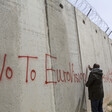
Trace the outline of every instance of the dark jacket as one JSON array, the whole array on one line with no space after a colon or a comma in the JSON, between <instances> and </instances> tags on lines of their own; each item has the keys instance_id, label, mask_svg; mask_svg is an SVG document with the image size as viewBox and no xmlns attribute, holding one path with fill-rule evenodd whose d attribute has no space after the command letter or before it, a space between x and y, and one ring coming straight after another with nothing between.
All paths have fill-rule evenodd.
<instances>
[{"instance_id":1,"label":"dark jacket","mask_svg":"<svg viewBox=\"0 0 112 112\"><path fill-rule=\"evenodd\" d=\"M104 96L103 84L102 77L103 74L101 69L97 68L95 68L91 70L88 80L86 84L87 88L88 86L89 98L91 100L99 100L103 98Z\"/></svg>"}]
</instances>

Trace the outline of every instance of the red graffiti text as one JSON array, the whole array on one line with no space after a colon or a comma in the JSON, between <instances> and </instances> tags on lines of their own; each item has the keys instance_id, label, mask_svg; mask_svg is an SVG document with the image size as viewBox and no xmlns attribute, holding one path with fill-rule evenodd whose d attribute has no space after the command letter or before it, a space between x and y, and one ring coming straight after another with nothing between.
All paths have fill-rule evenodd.
<instances>
[{"instance_id":1,"label":"red graffiti text","mask_svg":"<svg viewBox=\"0 0 112 112\"><path fill-rule=\"evenodd\" d=\"M6 77L7 79L11 79L13 76L13 72L12 68L8 66L7 68L6 66ZM7 55L5 53L4 58L2 68L0 76L0 80L1 82L2 78L5 66L6 60Z\"/></svg>"},{"instance_id":2,"label":"red graffiti text","mask_svg":"<svg viewBox=\"0 0 112 112\"><path fill-rule=\"evenodd\" d=\"M29 63L29 59L38 59L38 57L26 56L18 56L18 58L26 58L27 60L26 73L26 84L28 81L28 73ZM33 68L30 73L30 77L32 81L34 81L36 77L36 72ZM34 73L34 78L33 76Z\"/></svg>"},{"instance_id":3,"label":"red graffiti text","mask_svg":"<svg viewBox=\"0 0 112 112\"><path fill-rule=\"evenodd\" d=\"M58 69L48 68L47 64L48 62L48 58L50 58L56 60L57 60L57 57L54 57L48 54L46 54L45 57L45 74L46 72L45 76L46 76L45 84L53 83L57 84L56 83L63 82L67 83L65 82L72 82L70 83L74 82L78 82L77 83L81 82L81 80L84 80L85 82L85 73L75 73L74 70L74 65L70 63L69 63L68 67L69 65L69 71L61 70L63 69ZM48 81L48 79L49 75L48 77L48 71L50 71L54 74L52 75L56 75L57 79L54 80L56 81L50 80L52 81Z\"/></svg>"}]
</instances>

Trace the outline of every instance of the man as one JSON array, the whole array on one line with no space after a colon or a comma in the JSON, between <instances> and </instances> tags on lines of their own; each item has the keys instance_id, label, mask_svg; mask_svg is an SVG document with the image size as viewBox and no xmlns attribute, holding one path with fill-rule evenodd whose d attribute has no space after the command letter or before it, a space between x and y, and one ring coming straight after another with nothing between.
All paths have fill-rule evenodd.
<instances>
[{"instance_id":1,"label":"man","mask_svg":"<svg viewBox=\"0 0 112 112\"><path fill-rule=\"evenodd\" d=\"M94 64L92 69L90 66L90 64L88 67L91 72L90 72L88 80L86 84L87 88L88 86L89 98L91 102L91 108L92 112L103 112L103 106L102 108L103 104L103 99L104 95L103 86L102 76L103 74L102 70L101 70L99 65L98 64Z\"/></svg>"}]
</instances>

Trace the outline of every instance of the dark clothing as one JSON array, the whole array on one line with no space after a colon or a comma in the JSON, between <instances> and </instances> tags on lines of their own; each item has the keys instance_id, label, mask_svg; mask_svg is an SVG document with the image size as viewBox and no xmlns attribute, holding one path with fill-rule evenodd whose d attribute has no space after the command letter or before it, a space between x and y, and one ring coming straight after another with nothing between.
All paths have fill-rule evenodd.
<instances>
[{"instance_id":1,"label":"dark clothing","mask_svg":"<svg viewBox=\"0 0 112 112\"><path fill-rule=\"evenodd\" d=\"M91 100L91 104L92 112L103 112L103 108L102 107L103 103L103 99L99 100Z\"/></svg>"},{"instance_id":2,"label":"dark clothing","mask_svg":"<svg viewBox=\"0 0 112 112\"><path fill-rule=\"evenodd\" d=\"M87 88L88 86L89 95L89 99L92 100L99 100L103 99L104 95L103 87L102 74L103 76L102 70L98 68L95 68L91 70L88 80L86 84Z\"/></svg>"}]
</instances>

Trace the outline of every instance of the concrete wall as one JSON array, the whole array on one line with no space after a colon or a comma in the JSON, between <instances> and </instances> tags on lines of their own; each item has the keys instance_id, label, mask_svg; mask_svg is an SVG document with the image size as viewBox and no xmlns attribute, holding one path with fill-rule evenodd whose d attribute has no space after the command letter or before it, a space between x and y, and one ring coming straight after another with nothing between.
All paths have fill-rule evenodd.
<instances>
[{"instance_id":1,"label":"concrete wall","mask_svg":"<svg viewBox=\"0 0 112 112\"><path fill-rule=\"evenodd\" d=\"M13 112L20 112L20 106L21 86L20 80L21 78L20 73L21 75L21 71L18 65L18 59L17 55L19 54L19 40L20 36L19 33L20 27L18 23L18 20L20 13L16 6L13 3L13 1L11 2L4 0L0 0L0 72L1 70L0 75L0 112L8 112L6 111Z\"/></svg>"},{"instance_id":2,"label":"concrete wall","mask_svg":"<svg viewBox=\"0 0 112 112\"><path fill-rule=\"evenodd\" d=\"M81 72L82 74L81 59L80 61L79 43L77 33L76 23L76 19L74 9L67 1L63 0L48 0L47 2L47 6L49 31L50 47L51 51L51 55L57 58L58 59L52 59L52 68L56 71L53 71L53 81L57 82L54 85L54 90L55 104L55 108L56 112L79 112L77 111L81 112L82 106L83 101L84 103L84 99L83 97L84 91L83 80L80 80L78 83L78 79L75 77L80 77ZM64 5L63 6L63 8L60 7L60 4ZM66 72L65 74L62 72ZM59 80L56 79L58 78Z\"/></svg>"},{"instance_id":3,"label":"concrete wall","mask_svg":"<svg viewBox=\"0 0 112 112\"><path fill-rule=\"evenodd\" d=\"M108 38L106 34L103 32L93 23L84 15L80 12L81 11L76 10L77 19L78 33L80 44L81 56L83 68L83 71L86 72L87 65L93 65L95 63L99 63L101 68L103 69L104 77L104 91L105 95L104 100L104 107L110 101L112 96L111 95L112 89L111 85L112 83L111 79L112 71L112 44L111 46L112 40ZM87 102L88 112L90 112L90 103L89 101ZM87 89L86 91L86 96L87 94Z\"/></svg>"},{"instance_id":4,"label":"concrete wall","mask_svg":"<svg viewBox=\"0 0 112 112\"><path fill-rule=\"evenodd\" d=\"M0 67L1 73L0 78L1 76L0 85L0 112L54 112L54 103L53 86L52 84L46 85L45 84L46 77L45 74L45 59L46 54L49 54L48 38L47 25L46 19L45 2L42 0L22 0L24 1L18 0L0 0L0 54ZM47 66L51 68L51 65L50 58L47 62ZM49 79L52 79L52 76L50 72L49 75ZM4 54L7 54L6 58L5 58ZM8 65L11 69L7 69ZM6 76L6 72L7 70L7 74ZM8 74L8 78L6 77ZM4 67L3 65L4 62Z\"/></svg>"},{"instance_id":5,"label":"concrete wall","mask_svg":"<svg viewBox=\"0 0 112 112\"><path fill-rule=\"evenodd\" d=\"M88 93L84 85L87 72L87 65L90 64L91 65L96 62L100 64L102 69L104 70L104 74L105 104L109 102L111 94L110 93L112 89L111 86L111 80L112 52L112 42L97 26L90 22L90 20L77 10L75 11L73 6L64 0L22 0L0 0L0 64L0 112L86 112L87 108L89 112L90 112L90 104L87 95ZM83 19L86 22L83 25Z\"/></svg>"}]
</instances>

